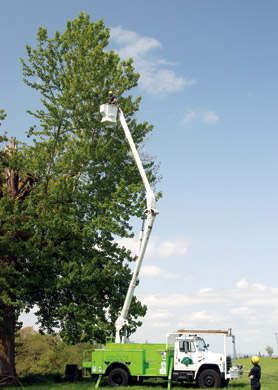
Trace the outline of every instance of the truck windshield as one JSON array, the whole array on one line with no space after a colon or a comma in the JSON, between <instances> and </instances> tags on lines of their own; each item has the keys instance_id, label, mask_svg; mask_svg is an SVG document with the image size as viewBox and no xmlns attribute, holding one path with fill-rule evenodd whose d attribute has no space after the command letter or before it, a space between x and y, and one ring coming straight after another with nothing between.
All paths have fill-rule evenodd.
<instances>
[{"instance_id":1,"label":"truck windshield","mask_svg":"<svg viewBox=\"0 0 278 390\"><path fill-rule=\"evenodd\" d=\"M207 347L203 339L197 339L196 342L196 346L199 352L200 351L206 351L207 349Z\"/></svg>"}]
</instances>

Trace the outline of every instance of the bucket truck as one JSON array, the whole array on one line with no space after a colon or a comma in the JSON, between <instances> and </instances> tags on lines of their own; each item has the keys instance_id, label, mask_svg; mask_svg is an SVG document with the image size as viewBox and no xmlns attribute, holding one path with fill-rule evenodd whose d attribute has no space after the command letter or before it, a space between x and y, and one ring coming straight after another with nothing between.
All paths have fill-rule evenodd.
<instances>
[{"instance_id":1,"label":"bucket truck","mask_svg":"<svg viewBox=\"0 0 278 390\"><path fill-rule=\"evenodd\" d=\"M114 105L105 104L100 107L100 112L102 116L102 122L116 123L118 115L143 181L146 191L147 207L145 211L146 217L146 224L144 230L141 230L136 256L137 258L135 267L124 304L121 312L115 324L116 330L116 337L107 342L105 348L83 351L83 376L95 376L97 379L95 388L98 387L103 376L108 377L108 384L113 387L126 386L130 380L140 380L148 378L159 378L168 380L168 389L170 389L172 380L179 381L195 382L202 388L217 388L227 385L230 379L243 377L243 368L235 363L235 337L230 329L226 331L214 330L179 330L173 333L168 333L165 344L149 344L127 343L127 329L128 323L127 318L134 291L155 218L158 213L153 192L150 186L128 127L122 110ZM220 354L209 351L204 339L199 335L204 333L215 334L224 336L224 353ZM228 339L232 340L233 348L233 358L227 354L226 344Z\"/></svg>"}]
</instances>

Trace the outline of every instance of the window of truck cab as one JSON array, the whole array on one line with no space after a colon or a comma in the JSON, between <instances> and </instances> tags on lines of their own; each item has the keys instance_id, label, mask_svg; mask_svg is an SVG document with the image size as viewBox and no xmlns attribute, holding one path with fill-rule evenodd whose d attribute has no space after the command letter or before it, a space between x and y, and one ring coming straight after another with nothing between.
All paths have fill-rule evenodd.
<instances>
[{"instance_id":1,"label":"window of truck cab","mask_svg":"<svg viewBox=\"0 0 278 390\"><path fill-rule=\"evenodd\" d=\"M182 340L183 341L179 341L179 348L180 352L188 353L189 352L195 352L196 350L195 346L193 341L187 340L186 341Z\"/></svg>"},{"instance_id":2,"label":"window of truck cab","mask_svg":"<svg viewBox=\"0 0 278 390\"><path fill-rule=\"evenodd\" d=\"M205 341L202 339L198 339L195 341L196 345L198 351L201 352L207 351L207 347Z\"/></svg>"}]
</instances>

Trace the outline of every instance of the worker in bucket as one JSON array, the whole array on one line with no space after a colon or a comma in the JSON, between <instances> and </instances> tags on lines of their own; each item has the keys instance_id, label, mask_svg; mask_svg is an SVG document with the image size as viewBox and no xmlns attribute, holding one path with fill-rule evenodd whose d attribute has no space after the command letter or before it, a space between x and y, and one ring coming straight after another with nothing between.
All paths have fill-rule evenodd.
<instances>
[{"instance_id":1,"label":"worker in bucket","mask_svg":"<svg viewBox=\"0 0 278 390\"><path fill-rule=\"evenodd\" d=\"M109 104L116 104L117 100L116 101L116 97L110 89L109 94L110 99Z\"/></svg>"},{"instance_id":2,"label":"worker in bucket","mask_svg":"<svg viewBox=\"0 0 278 390\"><path fill-rule=\"evenodd\" d=\"M260 385L261 373L261 368L259 364L259 357L257 356L252 356L251 361L253 365L253 367L249 373L248 376L250 377L251 383L251 390L260 390L261 384Z\"/></svg>"}]
</instances>

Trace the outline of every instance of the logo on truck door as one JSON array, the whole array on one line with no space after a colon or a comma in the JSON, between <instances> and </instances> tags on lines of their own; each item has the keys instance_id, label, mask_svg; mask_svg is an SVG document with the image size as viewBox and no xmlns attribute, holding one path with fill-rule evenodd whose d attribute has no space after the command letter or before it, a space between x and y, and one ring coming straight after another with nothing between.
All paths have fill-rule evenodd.
<instances>
[{"instance_id":1,"label":"logo on truck door","mask_svg":"<svg viewBox=\"0 0 278 390\"><path fill-rule=\"evenodd\" d=\"M181 364L185 364L186 366L189 365L194 364L194 363L191 358L187 357L184 357L182 361L181 360Z\"/></svg>"}]
</instances>

